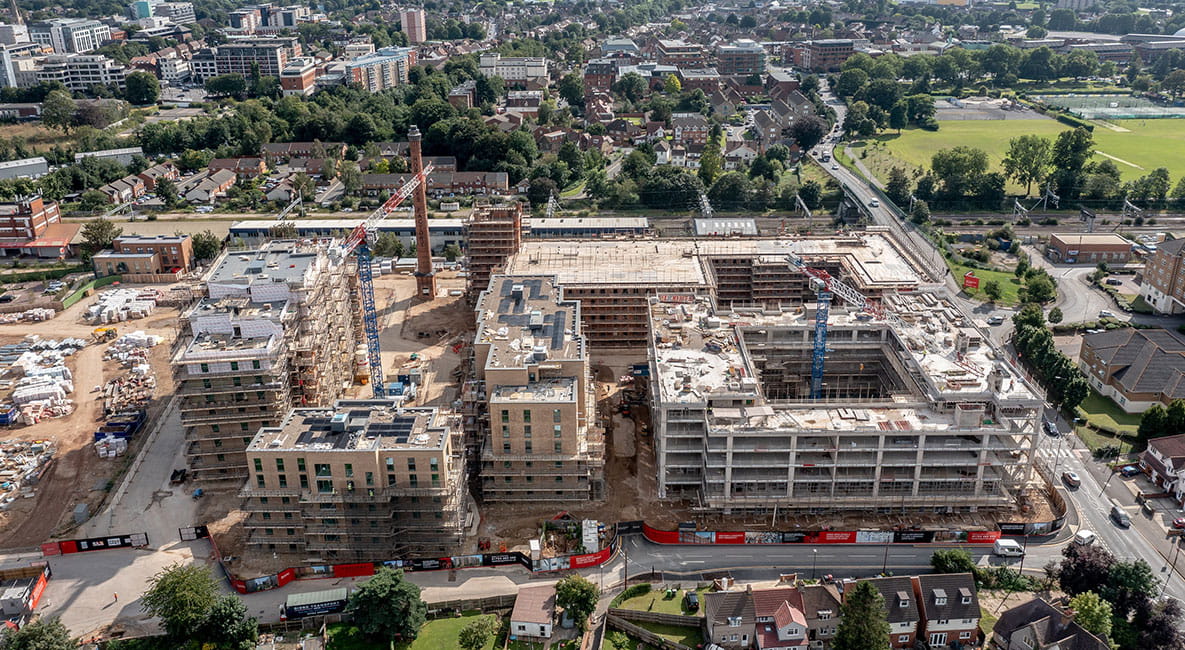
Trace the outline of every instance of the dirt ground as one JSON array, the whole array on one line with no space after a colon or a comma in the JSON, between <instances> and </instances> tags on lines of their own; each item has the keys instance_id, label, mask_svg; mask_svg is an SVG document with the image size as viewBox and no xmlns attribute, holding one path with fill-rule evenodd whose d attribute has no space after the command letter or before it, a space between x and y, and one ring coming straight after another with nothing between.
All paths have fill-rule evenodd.
<instances>
[{"instance_id":1,"label":"dirt ground","mask_svg":"<svg viewBox=\"0 0 1185 650\"><path fill-rule=\"evenodd\" d=\"M18 500L0 518L0 548L9 549L34 547L53 537L65 536L74 528L72 512L77 503L88 502L92 515L107 496L110 482L129 465L138 448L137 439L125 455L116 459L100 459L93 449L93 434L101 420L102 402L93 388L124 372L116 363L102 360L107 343L88 345L66 362L73 372L75 411L64 418L46 419L33 426L19 425L4 432L4 438L11 440L54 440L55 456L37 487L35 498ZM175 336L178 311L174 309L158 309L150 318L118 324L121 333L139 330L165 337L165 341L152 350L150 362L159 383L149 410L149 419L158 413L172 391L169 349ZM79 319L91 300L83 300L48 322L0 325L0 338L6 342L36 333L44 338L75 337L89 339L94 326Z\"/></svg>"}]
</instances>

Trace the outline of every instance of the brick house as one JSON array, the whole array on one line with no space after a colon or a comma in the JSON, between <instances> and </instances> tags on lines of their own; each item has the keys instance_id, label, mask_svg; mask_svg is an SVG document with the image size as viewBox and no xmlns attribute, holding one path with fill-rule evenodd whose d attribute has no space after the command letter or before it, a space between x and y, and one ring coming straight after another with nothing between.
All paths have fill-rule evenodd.
<instances>
[{"instance_id":1,"label":"brick house","mask_svg":"<svg viewBox=\"0 0 1185 650\"><path fill-rule=\"evenodd\" d=\"M910 577L884 577L867 580L879 590L884 599L890 631L889 646L897 650L913 650L920 619L919 608ZM849 583L849 588L855 583Z\"/></svg>"},{"instance_id":2,"label":"brick house","mask_svg":"<svg viewBox=\"0 0 1185 650\"><path fill-rule=\"evenodd\" d=\"M1185 335L1166 329L1134 329L1126 328L1088 334L1083 337L1079 357L1079 367L1086 375L1091 385L1101 394L1112 399L1127 413L1141 413L1156 402L1168 406L1175 399L1185 399Z\"/></svg>"},{"instance_id":3,"label":"brick house","mask_svg":"<svg viewBox=\"0 0 1185 650\"><path fill-rule=\"evenodd\" d=\"M978 628L980 613L974 577L969 573L952 574L929 574L912 577L914 591L920 610L920 621L918 636L933 650L960 650L978 645Z\"/></svg>"}]
</instances>

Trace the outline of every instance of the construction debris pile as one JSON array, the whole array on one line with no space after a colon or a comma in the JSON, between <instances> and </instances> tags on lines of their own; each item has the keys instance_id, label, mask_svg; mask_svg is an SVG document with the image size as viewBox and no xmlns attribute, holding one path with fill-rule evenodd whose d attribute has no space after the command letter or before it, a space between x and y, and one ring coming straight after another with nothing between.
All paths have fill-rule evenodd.
<instances>
[{"instance_id":1,"label":"construction debris pile","mask_svg":"<svg viewBox=\"0 0 1185 650\"><path fill-rule=\"evenodd\" d=\"M156 385L156 378L147 364L132 366L130 374L114 378L107 382L102 388L104 411L105 416L132 410L144 409L153 395Z\"/></svg>"},{"instance_id":2,"label":"construction debris pile","mask_svg":"<svg viewBox=\"0 0 1185 650\"><path fill-rule=\"evenodd\" d=\"M46 417L62 417L74 411L74 402L66 396L74 392L72 372L65 366L65 359L87 344L84 340L75 338L57 339L42 339L36 335L30 335L20 343L0 346L0 364L8 363L3 375L10 378L10 385L13 389L10 402L20 408L19 420L27 424L34 424Z\"/></svg>"},{"instance_id":3,"label":"construction debris pile","mask_svg":"<svg viewBox=\"0 0 1185 650\"><path fill-rule=\"evenodd\" d=\"M0 510L7 510L12 502L19 496L29 498L35 496L33 486L37 484L47 467L54 454L52 442L46 441L0 441Z\"/></svg>"},{"instance_id":4,"label":"construction debris pile","mask_svg":"<svg viewBox=\"0 0 1185 650\"><path fill-rule=\"evenodd\" d=\"M137 331L121 336L110 344L104 352L104 360L117 361L121 367L129 370L128 374L110 380L104 386L95 388L102 391L105 423L94 435L96 452L102 458L115 458L126 453L130 438L141 429L145 420L148 401L152 398L156 385L156 379L148 358L151 348L162 342L164 338L141 331Z\"/></svg>"},{"instance_id":5,"label":"construction debris pile","mask_svg":"<svg viewBox=\"0 0 1185 650\"><path fill-rule=\"evenodd\" d=\"M33 308L20 312L0 314L0 324L10 324L20 322L40 322L52 319L56 314L56 310L45 308Z\"/></svg>"},{"instance_id":6,"label":"construction debris pile","mask_svg":"<svg viewBox=\"0 0 1185 650\"><path fill-rule=\"evenodd\" d=\"M121 288L101 292L96 302L87 308L84 317L92 324L97 323L106 324L147 317L155 310L157 303L161 296L160 292L155 289L148 288L142 289L130 289Z\"/></svg>"}]
</instances>

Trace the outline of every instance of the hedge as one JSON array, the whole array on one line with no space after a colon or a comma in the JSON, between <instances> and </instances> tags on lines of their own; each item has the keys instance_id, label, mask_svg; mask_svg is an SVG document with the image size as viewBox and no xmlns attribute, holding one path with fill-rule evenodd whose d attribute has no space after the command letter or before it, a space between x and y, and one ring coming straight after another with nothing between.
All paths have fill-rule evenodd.
<instances>
[{"instance_id":1,"label":"hedge","mask_svg":"<svg viewBox=\"0 0 1185 650\"><path fill-rule=\"evenodd\" d=\"M76 265L78 266L64 267L32 271L14 274L4 274L0 275L0 282L9 283L44 280L51 279L58 279L74 273L82 273L89 272L90 268L85 265Z\"/></svg>"},{"instance_id":2,"label":"hedge","mask_svg":"<svg viewBox=\"0 0 1185 650\"><path fill-rule=\"evenodd\" d=\"M1081 127L1092 133L1095 127L1095 126L1089 122L1072 115L1063 113L1058 113L1056 116L1056 120L1073 127Z\"/></svg>"},{"instance_id":3,"label":"hedge","mask_svg":"<svg viewBox=\"0 0 1185 650\"><path fill-rule=\"evenodd\" d=\"M651 591L651 584L647 583L633 585L626 589L611 601L611 607L616 608L627 600L645 595Z\"/></svg>"}]
</instances>

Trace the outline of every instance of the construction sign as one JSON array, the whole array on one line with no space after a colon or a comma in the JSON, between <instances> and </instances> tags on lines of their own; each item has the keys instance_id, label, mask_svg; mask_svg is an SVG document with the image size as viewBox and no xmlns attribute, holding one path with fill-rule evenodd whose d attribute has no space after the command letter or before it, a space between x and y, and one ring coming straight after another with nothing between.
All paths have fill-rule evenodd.
<instances>
[{"instance_id":1,"label":"construction sign","mask_svg":"<svg viewBox=\"0 0 1185 650\"><path fill-rule=\"evenodd\" d=\"M963 277L963 288L979 289L980 279L974 275L974 271L967 271Z\"/></svg>"}]
</instances>

